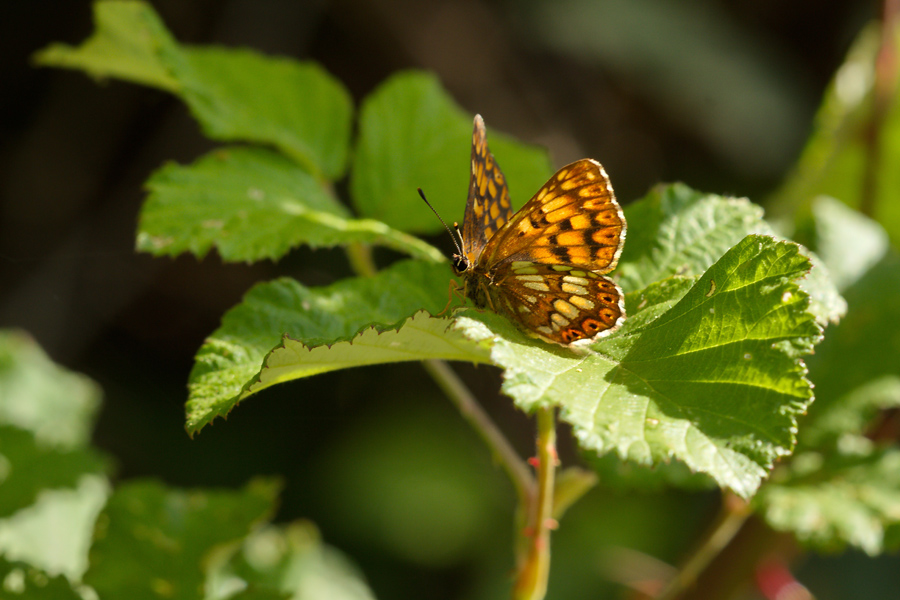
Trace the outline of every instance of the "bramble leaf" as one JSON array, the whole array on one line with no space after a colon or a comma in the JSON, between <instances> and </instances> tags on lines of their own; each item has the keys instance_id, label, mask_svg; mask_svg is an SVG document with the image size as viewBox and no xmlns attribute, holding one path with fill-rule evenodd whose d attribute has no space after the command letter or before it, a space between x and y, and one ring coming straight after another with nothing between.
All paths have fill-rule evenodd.
<instances>
[{"instance_id":1,"label":"bramble leaf","mask_svg":"<svg viewBox=\"0 0 900 600\"><path fill-rule=\"evenodd\" d=\"M210 578L216 581L221 581L227 593L229 583L233 586L235 578L240 578L254 594L247 598L327 598L333 600L374 600L374 596L356 567L341 553L321 542L318 532L311 523L299 521L282 527L269 525L253 533L246 539L237 553Z\"/></svg>"},{"instance_id":2,"label":"bramble leaf","mask_svg":"<svg viewBox=\"0 0 900 600\"><path fill-rule=\"evenodd\" d=\"M99 596L107 598L157 599L161 596L172 598L196 598L204 584L208 564L214 552L226 544L238 542L249 534L253 527L272 515L280 484L265 480L252 481L241 491L197 490L175 490L150 480L133 482L118 486L98 519L94 543L90 552L90 566L84 577L84 582L94 588Z\"/></svg>"},{"instance_id":3,"label":"bramble leaf","mask_svg":"<svg viewBox=\"0 0 900 600\"><path fill-rule=\"evenodd\" d=\"M77 48L62 43L55 43L35 54L35 62L40 65L84 70L95 78L115 77L136 83L159 88L174 93L178 92L181 85L161 56L163 48L173 49L176 44L155 12L147 4L140 2L97 2L93 4L95 32Z\"/></svg>"},{"instance_id":4,"label":"bramble leaf","mask_svg":"<svg viewBox=\"0 0 900 600\"><path fill-rule=\"evenodd\" d=\"M699 277L671 276L672 272L695 273L710 256L690 249L715 246L698 240L725 239L736 231L761 225L756 211L740 202L726 202L723 213L712 199L677 190L684 202L671 202L672 209L656 219L656 228L668 231L667 259L654 266L641 258L654 250L638 246L631 264L632 278L671 275L627 296L628 318L622 330L596 344L599 354L578 355L569 350L527 338L508 319L488 311L456 310L456 326L471 342L455 337L445 321L422 314L405 321L421 307L435 315L443 301L440 291L447 282L447 269L419 266L413 294L403 293L406 312L396 311L391 318L378 318L369 306L353 309L356 319L344 322L344 303L322 304L308 299L332 296L333 289L286 293L268 307L250 298L233 312L250 323L267 323L251 327L253 334L264 332L270 349L285 331L289 336L265 358L265 344L246 344L250 336L238 333L235 346L223 343L241 327L225 324L198 356L189 408L189 430L196 431L216 415L226 414L239 399L275 383L359 364L438 358L494 363L505 370L503 389L526 412L546 403L561 406L563 418L573 424L582 446L601 453L615 450L619 456L647 465L676 458L746 497L752 495L775 459L792 452L797 415L804 411L812 396L801 359L819 339L821 330L809 308L809 297L797 284L811 267L797 245L760 235L745 237ZM355 297L362 285L383 286L376 280L343 281L344 291ZM305 319L345 324L328 330L303 324ZM400 298L385 291L369 294L396 303ZM413 297L433 303L430 307L408 301ZM418 263L406 263L396 268L409 272ZM221 385L225 373L231 378L228 389ZM644 218L654 218L653 210L644 210ZM270 312L285 321L266 319ZM386 277L401 275L392 268ZM698 223L707 228L698 236Z\"/></svg>"},{"instance_id":5,"label":"bramble leaf","mask_svg":"<svg viewBox=\"0 0 900 600\"><path fill-rule=\"evenodd\" d=\"M38 64L84 70L98 77L117 77L171 92L186 102L208 136L220 141L247 141L274 146L306 169L317 181L338 179L344 172L347 164L353 107L349 94L340 82L317 64L265 56L252 50L219 48L190 48L177 44L151 6L142 2L97 2L95 6L95 33L77 49L57 43L36 54Z\"/></svg>"},{"instance_id":6,"label":"bramble leaf","mask_svg":"<svg viewBox=\"0 0 900 600\"><path fill-rule=\"evenodd\" d=\"M494 315L474 313L457 321L470 338L492 343L491 360L505 369L503 389L524 411L545 405L560 405L562 419L572 424L581 446L603 453L615 450L619 456L645 465L678 457L693 470L709 474L720 484L747 498L753 494L775 460L792 452L796 422L813 397L800 356L809 353L822 334L812 314L807 311L808 299L796 283L811 267L795 243L779 242L765 236L748 236L716 262L669 310L657 284L627 297L628 319L620 331L594 345L598 353L581 356L535 347ZM642 316L642 311L651 311L649 318Z\"/></svg>"},{"instance_id":7,"label":"bramble leaf","mask_svg":"<svg viewBox=\"0 0 900 600\"><path fill-rule=\"evenodd\" d=\"M50 574L37 569L32 565L22 562L11 561L0 556L0 578L4 583L6 590L23 600L81 600L85 597L76 590L74 585L62 574Z\"/></svg>"},{"instance_id":8,"label":"bramble leaf","mask_svg":"<svg viewBox=\"0 0 900 600\"><path fill-rule=\"evenodd\" d=\"M819 550L834 551L850 546L858 547L870 555L876 555L885 550L888 529L900 527L900 449L893 447L876 451L862 438L856 438L856 449L845 443L844 451L806 452L794 456L789 469L776 473L771 482L767 483L756 500L766 521L775 529L792 533L802 542Z\"/></svg>"},{"instance_id":9,"label":"bramble leaf","mask_svg":"<svg viewBox=\"0 0 900 600\"><path fill-rule=\"evenodd\" d=\"M249 389L250 384L256 384L267 353L281 344L284 334L310 348L349 341L364 329L376 325L385 330L396 327L420 309L437 315L446 304L450 270L447 265L402 260L373 277L348 279L324 288L312 289L286 278L258 285L249 291L243 302L224 315L222 326L210 336L199 351L189 381L190 396L186 406L188 432L195 433L217 416L224 416L241 400L260 388ZM333 369L320 365L305 374ZM437 318L439 328L447 329L447 322ZM425 358L410 354L410 360Z\"/></svg>"},{"instance_id":10,"label":"bramble leaf","mask_svg":"<svg viewBox=\"0 0 900 600\"><path fill-rule=\"evenodd\" d=\"M181 95L210 138L223 141L247 141L273 145L306 169L318 179L336 180L344 173L349 152L350 133L353 108L349 94L341 83L316 63L266 56L251 50L218 48L197 48L183 50L182 60L174 61L176 74L182 87Z\"/></svg>"},{"instance_id":11,"label":"bramble leaf","mask_svg":"<svg viewBox=\"0 0 900 600\"><path fill-rule=\"evenodd\" d=\"M53 363L29 336L23 332L0 330L0 424L10 425L32 432L40 444L66 449L82 448L89 443L100 402L101 391L95 382L80 374L69 371Z\"/></svg>"},{"instance_id":12,"label":"bramble leaf","mask_svg":"<svg viewBox=\"0 0 900 600\"><path fill-rule=\"evenodd\" d=\"M745 198L734 198L699 192L682 184L658 185L639 201L624 208L629 228L618 271L621 286L627 291L639 290L651 283L673 275L690 277L700 275L723 254L747 235L755 233L775 236L772 227L762 219L763 210ZM821 260L812 253L808 253L813 265L810 273L800 283L801 289L810 295L810 309L822 325L838 320L847 309Z\"/></svg>"},{"instance_id":13,"label":"bramble leaf","mask_svg":"<svg viewBox=\"0 0 900 600\"><path fill-rule=\"evenodd\" d=\"M150 192L141 212L137 248L158 255L175 255L187 251L201 258L214 246L225 261L250 261L280 258L292 248L304 243L314 248L349 244L354 242L378 244L426 260L441 262L445 260L440 252L423 241L373 220L352 218L347 210L307 172L279 154L265 149L233 147L218 150L187 166L169 164L157 171L146 184Z\"/></svg>"},{"instance_id":14,"label":"bramble leaf","mask_svg":"<svg viewBox=\"0 0 900 600\"><path fill-rule=\"evenodd\" d=\"M404 72L392 76L367 97L360 109L360 128L351 178L351 191L354 204L360 214L383 221L393 227L418 233L435 233L443 227L415 193L417 187L423 188L432 204L447 222L461 219L468 191L473 114L466 113L458 107L433 75L421 72ZM522 206L547 180L552 172L545 151L516 142L491 128L491 115L484 115L487 122L490 147L505 174L514 206Z\"/></svg>"},{"instance_id":15,"label":"bramble leaf","mask_svg":"<svg viewBox=\"0 0 900 600\"><path fill-rule=\"evenodd\" d=\"M0 517L6 517L32 504L45 489L74 488L83 475L102 474L108 466L106 458L88 444L100 396L99 388L88 378L68 371L52 363L40 348L22 332L0 331L0 471Z\"/></svg>"}]
</instances>

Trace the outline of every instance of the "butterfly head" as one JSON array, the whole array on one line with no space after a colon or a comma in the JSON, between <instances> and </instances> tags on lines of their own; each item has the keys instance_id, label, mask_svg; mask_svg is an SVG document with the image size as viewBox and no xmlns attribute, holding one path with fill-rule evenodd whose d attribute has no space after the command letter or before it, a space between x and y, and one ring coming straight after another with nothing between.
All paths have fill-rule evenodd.
<instances>
[{"instance_id":1,"label":"butterfly head","mask_svg":"<svg viewBox=\"0 0 900 600\"><path fill-rule=\"evenodd\" d=\"M453 254L452 259L452 263L453 269L456 275L462 275L469 270L472 264L468 257L463 254Z\"/></svg>"}]
</instances>

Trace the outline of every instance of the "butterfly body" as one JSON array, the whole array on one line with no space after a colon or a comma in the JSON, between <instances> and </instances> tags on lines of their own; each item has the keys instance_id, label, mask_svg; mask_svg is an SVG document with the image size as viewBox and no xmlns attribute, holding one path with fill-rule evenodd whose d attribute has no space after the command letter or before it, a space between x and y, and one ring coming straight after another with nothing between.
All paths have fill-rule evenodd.
<instances>
[{"instance_id":1,"label":"butterfly body","mask_svg":"<svg viewBox=\"0 0 900 600\"><path fill-rule=\"evenodd\" d=\"M454 256L454 271L464 279L464 294L479 308L488 308L507 317L529 335L566 346L584 346L616 329L625 318L622 290L606 274L616 266L624 242L626 223L605 171L597 161L584 159L563 167L518 211L513 213L504 176L488 148L483 120L476 115L473 136L470 186L463 225L461 253Z\"/></svg>"}]
</instances>

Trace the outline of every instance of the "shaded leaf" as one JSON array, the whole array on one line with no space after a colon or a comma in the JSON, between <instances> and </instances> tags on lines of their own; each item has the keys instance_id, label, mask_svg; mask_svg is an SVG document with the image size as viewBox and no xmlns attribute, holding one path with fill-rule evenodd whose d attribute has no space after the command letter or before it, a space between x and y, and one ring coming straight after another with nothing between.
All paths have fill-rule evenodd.
<instances>
[{"instance_id":1,"label":"shaded leaf","mask_svg":"<svg viewBox=\"0 0 900 600\"><path fill-rule=\"evenodd\" d=\"M462 218L468 191L473 114L467 114L459 108L442 87L434 75L418 72L403 72L390 77L365 99L360 110L359 137L355 151L351 187L354 204L360 214L383 221L394 228L421 233L433 233L443 230L442 225L416 194L416 187L423 188L432 204L448 223ZM484 115L488 124L490 146L505 175L514 206L521 206L546 182L551 173L546 152L516 142L490 129L491 116Z\"/></svg>"},{"instance_id":2,"label":"shaded leaf","mask_svg":"<svg viewBox=\"0 0 900 600\"><path fill-rule=\"evenodd\" d=\"M238 543L258 524L273 513L279 485L272 481L256 480L240 491L187 491L170 489L155 481L138 481L119 486L98 519L94 543L90 552L90 566L84 578L85 583L93 587L101 598L157 599L163 597L175 599L192 599L202 596L206 568L212 552L223 545Z\"/></svg>"},{"instance_id":3,"label":"shaded leaf","mask_svg":"<svg viewBox=\"0 0 900 600\"><path fill-rule=\"evenodd\" d=\"M189 382L190 396L186 406L188 431L193 434L217 416L225 416L236 403L250 394L249 384L256 381L267 353L280 344L284 333L310 347L349 340L363 329L375 324L388 328L396 326L416 312L423 309L434 314L439 313L447 303L447 291L451 274L448 265L403 260L378 273L375 277L348 279L324 288L310 289L290 279L283 279L254 287L239 305L225 314L221 327L209 337L197 354Z\"/></svg>"},{"instance_id":4,"label":"shaded leaf","mask_svg":"<svg viewBox=\"0 0 900 600\"><path fill-rule=\"evenodd\" d=\"M267 526L246 539L239 552L215 577L227 585L232 578L237 578L247 586L248 598L269 597L258 594L271 593L274 597L305 599L354 600L374 600L374 596L366 584L359 570L340 552L322 543L314 526L307 522L295 522L283 527Z\"/></svg>"},{"instance_id":5,"label":"shaded leaf","mask_svg":"<svg viewBox=\"0 0 900 600\"><path fill-rule=\"evenodd\" d=\"M0 557L0 580L3 586L3 591L10 597L14 597L20 600L84 600L82 596L63 575L52 576L24 562L9 561L4 558Z\"/></svg>"},{"instance_id":6,"label":"shaded leaf","mask_svg":"<svg viewBox=\"0 0 900 600\"><path fill-rule=\"evenodd\" d=\"M817 549L835 551L854 545L872 556L883 551L886 531L900 525L900 449L892 448L880 451L865 449L861 452L833 453L825 456L814 451L794 456L789 472L765 485L757 500L765 519L773 528L793 533L800 541Z\"/></svg>"},{"instance_id":7,"label":"shaded leaf","mask_svg":"<svg viewBox=\"0 0 900 600\"><path fill-rule=\"evenodd\" d=\"M459 332L451 329L452 320L435 318L423 310L393 328L374 325L363 330L347 341L337 341L326 345L308 346L301 341L285 336L282 346L275 348L266 358L259 376L246 387L245 395L250 395L275 384L340 369L377 364L433 359L456 360L471 362L487 362L489 352L470 341Z\"/></svg>"},{"instance_id":8,"label":"shaded leaf","mask_svg":"<svg viewBox=\"0 0 900 600\"><path fill-rule=\"evenodd\" d=\"M816 384L816 401L810 412L811 419L819 412L830 410L830 406L851 392L881 377L900 373L900 259L894 253L890 253L843 293L849 306L847 314L836 328L830 329L825 339L808 360L811 380Z\"/></svg>"},{"instance_id":9,"label":"shaded leaf","mask_svg":"<svg viewBox=\"0 0 900 600\"><path fill-rule=\"evenodd\" d=\"M89 448L65 450L47 446L39 443L31 432L8 426L0 426L0 472L4 476L0 480L0 517L5 517L33 503L41 491L48 488L74 487L82 475L90 473L102 473L106 467L106 462L97 451Z\"/></svg>"},{"instance_id":10,"label":"shaded leaf","mask_svg":"<svg viewBox=\"0 0 900 600\"><path fill-rule=\"evenodd\" d=\"M437 261L445 260L439 251L418 239L390 228L378 221L352 219L346 209L307 172L277 153L265 149L234 147L213 152L188 166L170 164L157 171L146 184L150 192L141 212L137 247L157 255L174 255L188 251L202 258L214 245L225 261L253 261L267 258L278 259L294 247L304 244L314 247L345 245L356 242L378 244L428 260Z\"/></svg>"},{"instance_id":11,"label":"shaded leaf","mask_svg":"<svg viewBox=\"0 0 900 600\"><path fill-rule=\"evenodd\" d=\"M825 196L820 196L812 201L812 214L814 222L814 242L817 253L829 270L831 277L838 289L843 290L851 286L884 257L889 249L889 241L886 232L879 224L835 199Z\"/></svg>"},{"instance_id":12,"label":"shaded leaf","mask_svg":"<svg viewBox=\"0 0 900 600\"><path fill-rule=\"evenodd\" d=\"M820 406L815 406L802 422L802 434L800 438L801 445L807 448L820 448L826 444L834 444L845 434L862 435L867 427L880 410L900 407L900 377L893 375L884 375L865 384L832 402L825 402Z\"/></svg>"}]
</instances>

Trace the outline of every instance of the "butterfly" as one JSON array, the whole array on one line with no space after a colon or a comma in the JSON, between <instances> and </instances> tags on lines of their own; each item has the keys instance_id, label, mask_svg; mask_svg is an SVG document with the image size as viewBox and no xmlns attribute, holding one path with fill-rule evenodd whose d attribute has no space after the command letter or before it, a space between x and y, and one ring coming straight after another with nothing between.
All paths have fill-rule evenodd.
<instances>
[{"instance_id":1,"label":"butterfly","mask_svg":"<svg viewBox=\"0 0 900 600\"><path fill-rule=\"evenodd\" d=\"M549 342L575 348L588 345L619 327L625 318L624 295L619 286L605 275L615 268L623 248L627 223L616 199L608 176L601 164L591 159L582 159L560 169L521 209L513 214L505 178L488 147L484 122L479 114L474 119L469 190L461 234L457 228L461 244L453 258L453 270L464 279L463 293L480 309L488 308L507 317L525 333Z\"/></svg>"}]
</instances>

